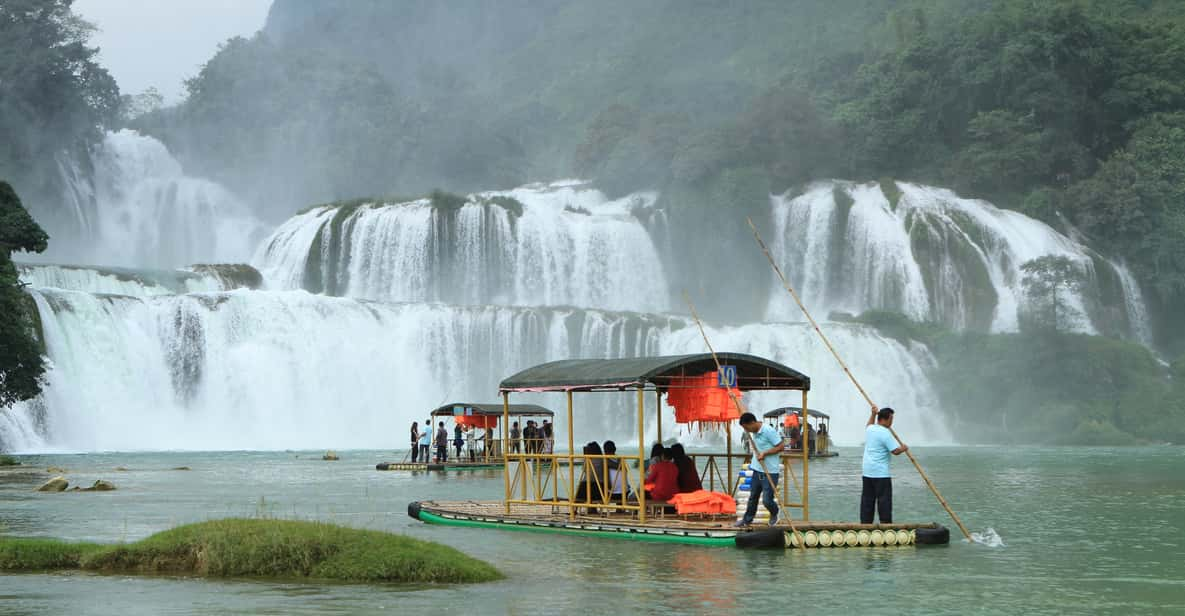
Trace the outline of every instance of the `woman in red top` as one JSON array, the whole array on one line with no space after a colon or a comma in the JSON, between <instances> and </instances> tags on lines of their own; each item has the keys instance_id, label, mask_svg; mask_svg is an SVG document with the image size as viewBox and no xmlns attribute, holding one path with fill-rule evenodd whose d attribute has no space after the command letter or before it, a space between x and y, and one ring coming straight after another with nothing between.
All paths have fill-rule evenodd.
<instances>
[{"instance_id":1,"label":"woman in red top","mask_svg":"<svg viewBox=\"0 0 1185 616\"><path fill-rule=\"evenodd\" d=\"M678 469L673 460L671 449L664 448L662 452L662 460L652 465L646 480L647 489L646 496L647 500L666 502L678 492Z\"/></svg>"}]
</instances>

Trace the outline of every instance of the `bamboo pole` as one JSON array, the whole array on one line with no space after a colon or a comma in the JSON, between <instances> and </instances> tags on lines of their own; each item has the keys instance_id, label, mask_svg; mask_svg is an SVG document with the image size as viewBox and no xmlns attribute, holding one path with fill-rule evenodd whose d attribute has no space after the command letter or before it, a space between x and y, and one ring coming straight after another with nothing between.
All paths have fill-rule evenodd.
<instances>
[{"instance_id":1,"label":"bamboo pole","mask_svg":"<svg viewBox=\"0 0 1185 616\"><path fill-rule=\"evenodd\" d=\"M796 529L787 507L784 506L776 488L771 483L770 488L771 495L778 507L780 516L784 518L800 545L804 545L802 536ZM692 302L684 291L684 299L687 304L717 368L717 374L721 373L721 364L708 338ZM765 475L770 475L764 459L758 457L759 453L751 437L748 442L750 446L753 457L761 466ZM725 389L739 414L744 414L745 411L736 395L732 392L732 388L726 387ZM752 490L749 497L752 498ZM774 526L778 521L774 520Z\"/></svg>"},{"instance_id":2,"label":"bamboo pole","mask_svg":"<svg viewBox=\"0 0 1185 616\"><path fill-rule=\"evenodd\" d=\"M505 498L506 502L506 513L509 514L511 509L510 501L512 497L510 477L511 469L511 461L507 439L508 431L502 432L502 442L504 465ZM509 392L503 392L503 424L509 422Z\"/></svg>"},{"instance_id":3,"label":"bamboo pole","mask_svg":"<svg viewBox=\"0 0 1185 616\"><path fill-rule=\"evenodd\" d=\"M792 297L796 303L851 381L870 406L877 406L855 377L824 334L786 278L761 237L751 218L747 217L747 221L759 246L779 278L783 286ZM929 478L908 448L906 448L906 455L937 499L969 541L974 541L970 533ZM900 445L905 445L890 426L889 432Z\"/></svg>"}]
</instances>

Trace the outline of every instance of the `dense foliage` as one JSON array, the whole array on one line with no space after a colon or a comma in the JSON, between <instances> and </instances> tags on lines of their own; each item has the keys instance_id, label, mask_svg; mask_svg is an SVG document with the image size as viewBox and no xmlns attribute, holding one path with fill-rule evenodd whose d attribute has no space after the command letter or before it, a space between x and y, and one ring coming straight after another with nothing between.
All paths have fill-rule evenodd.
<instances>
[{"instance_id":1,"label":"dense foliage","mask_svg":"<svg viewBox=\"0 0 1185 616\"><path fill-rule=\"evenodd\" d=\"M956 438L963 442L1043 443L1120 445L1141 442L1185 443L1185 356L1168 370L1143 346L1106 337L1062 333L1049 329L1013 334L955 333L931 324L916 323L897 313L869 312L856 319L877 329L883 334L903 342L914 340L926 344L935 357L933 381Z\"/></svg>"},{"instance_id":2,"label":"dense foliage","mask_svg":"<svg viewBox=\"0 0 1185 616\"><path fill-rule=\"evenodd\" d=\"M100 136L100 125L111 125L119 116L120 98L116 82L96 61L97 48L87 46L86 41L93 28L70 11L73 0L6 0L0 3L0 177L12 182L28 200L58 199L60 193L58 165L62 155L81 153Z\"/></svg>"},{"instance_id":3,"label":"dense foliage","mask_svg":"<svg viewBox=\"0 0 1185 616\"><path fill-rule=\"evenodd\" d=\"M11 259L12 251L43 252L47 246L48 237L26 211L11 186L6 182L0 180L0 410L16 402L34 398L41 392L45 367L39 328L36 321L36 312L28 295L22 290L17 271Z\"/></svg>"},{"instance_id":4,"label":"dense foliage","mask_svg":"<svg viewBox=\"0 0 1185 616\"><path fill-rule=\"evenodd\" d=\"M920 28L907 44L861 66L855 74L818 98L830 102L846 155L835 167L845 176L873 178L886 175L948 185L1057 224L1064 215L1103 252L1125 257L1159 305L1172 348L1181 348L1179 315L1185 308L1185 189L1185 90L1179 77L1185 69L1185 32L1180 23L1185 8L1161 2L1040 2L998 0L986 11L940 29Z\"/></svg>"}]
</instances>

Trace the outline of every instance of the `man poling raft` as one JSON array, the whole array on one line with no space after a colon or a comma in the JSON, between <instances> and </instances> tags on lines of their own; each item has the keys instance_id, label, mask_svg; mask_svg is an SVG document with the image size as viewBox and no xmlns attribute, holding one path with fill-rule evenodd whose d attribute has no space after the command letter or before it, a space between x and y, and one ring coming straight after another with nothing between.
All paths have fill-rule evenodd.
<instances>
[{"instance_id":1,"label":"man poling raft","mask_svg":"<svg viewBox=\"0 0 1185 616\"><path fill-rule=\"evenodd\" d=\"M796 293L774 260L769 250L765 244L751 218L746 219L753 232L755 239L784 287L791 296L811 325L854 385L870 406L876 409L876 405L856 379L824 334ZM968 541L974 541L973 537L930 480L908 448L892 429L890 420L888 425L884 426L902 451L906 454L941 505L952 518Z\"/></svg>"}]
</instances>

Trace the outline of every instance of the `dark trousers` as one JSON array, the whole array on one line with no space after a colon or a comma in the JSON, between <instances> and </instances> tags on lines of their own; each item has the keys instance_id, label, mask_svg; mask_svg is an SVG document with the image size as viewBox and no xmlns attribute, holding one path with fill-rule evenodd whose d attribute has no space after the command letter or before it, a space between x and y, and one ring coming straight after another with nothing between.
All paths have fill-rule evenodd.
<instances>
[{"instance_id":1,"label":"dark trousers","mask_svg":"<svg viewBox=\"0 0 1185 616\"><path fill-rule=\"evenodd\" d=\"M436 453L436 461L439 463L443 463L447 461L448 445L438 445Z\"/></svg>"},{"instance_id":2,"label":"dark trousers","mask_svg":"<svg viewBox=\"0 0 1185 616\"><path fill-rule=\"evenodd\" d=\"M860 506L860 514L861 524L873 524L874 513L879 512L879 523L886 524L892 522L892 487L891 478L878 478L862 477L863 482Z\"/></svg>"},{"instance_id":3,"label":"dark trousers","mask_svg":"<svg viewBox=\"0 0 1185 616\"><path fill-rule=\"evenodd\" d=\"M767 474L755 471L751 481L750 492L745 514L742 521L746 524L751 524L756 515L759 497L771 515L771 522L776 521L779 513L779 509L775 499L775 492L779 474Z\"/></svg>"},{"instance_id":4,"label":"dark trousers","mask_svg":"<svg viewBox=\"0 0 1185 616\"><path fill-rule=\"evenodd\" d=\"M423 444L419 445L420 459L422 463L428 463L429 459L429 445Z\"/></svg>"},{"instance_id":5,"label":"dark trousers","mask_svg":"<svg viewBox=\"0 0 1185 616\"><path fill-rule=\"evenodd\" d=\"M416 463L418 459L419 448L418 444L413 442L411 446L411 462Z\"/></svg>"}]
</instances>

